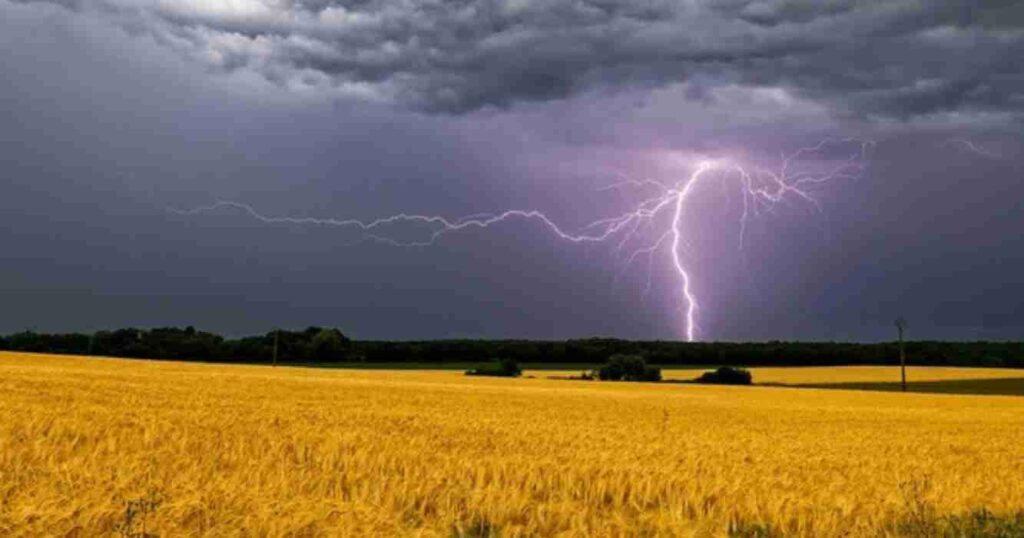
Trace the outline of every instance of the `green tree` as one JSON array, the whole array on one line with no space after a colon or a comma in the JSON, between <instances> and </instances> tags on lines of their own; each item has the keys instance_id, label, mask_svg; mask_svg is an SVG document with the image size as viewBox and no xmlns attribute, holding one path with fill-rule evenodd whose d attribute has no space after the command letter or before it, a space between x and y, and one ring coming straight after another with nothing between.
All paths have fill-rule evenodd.
<instances>
[{"instance_id":1,"label":"green tree","mask_svg":"<svg viewBox=\"0 0 1024 538\"><path fill-rule=\"evenodd\" d=\"M311 342L311 358L318 361L325 361L340 360L344 354L345 348L345 337L336 329L321 329L313 338Z\"/></svg>"},{"instance_id":2,"label":"green tree","mask_svg":"<svg viewBox=\"0 0 1024 538\"><path fill-rule=\"evenodd\" d=\"M599 369L597 373L600 380L617 381L661 381L661 376L660 368L648 365L641 355L631 355L617 354L611 356L606 364Z\"/></svg>"}]
</instances>

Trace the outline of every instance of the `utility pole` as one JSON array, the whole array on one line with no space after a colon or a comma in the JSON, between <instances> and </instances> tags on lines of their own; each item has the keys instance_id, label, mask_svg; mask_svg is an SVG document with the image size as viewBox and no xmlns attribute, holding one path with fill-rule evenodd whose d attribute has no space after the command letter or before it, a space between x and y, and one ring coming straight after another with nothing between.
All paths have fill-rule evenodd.
<instances>
[{"instance_id":1,"label":"utility pole","mask_svg":"<svg viewBox=\"0 0 1024 538\"><path fill-rule=\"evenodd\" d=\"M275 330L274 333L273 361L273 366L276 367L278 363L279 334L280 330Z\"/></svg>"},{"instance_id":2,"label":"utility pole","mask_svg":"<svg viewBox=\"0 0 1024 538\"><path fill-rule=\"evenodd\" d=\"M906 382L906 362L904 346L904 334L907 324L906 320L901 316L894 321L898 331L898 336L901 372L901 388L904 393L907 389Z\"/></svg>"},{"instance_id":3,"label":"utility pole","mask_svg":"<svg viewBox=\"0 0 1024 538\"><path fill-rule=\"evenodd\" d=\"M87 356L91 356L93 355L95 335L95 332L94 332L90 334L88 344Z\"/></svg>"}]
</instances>

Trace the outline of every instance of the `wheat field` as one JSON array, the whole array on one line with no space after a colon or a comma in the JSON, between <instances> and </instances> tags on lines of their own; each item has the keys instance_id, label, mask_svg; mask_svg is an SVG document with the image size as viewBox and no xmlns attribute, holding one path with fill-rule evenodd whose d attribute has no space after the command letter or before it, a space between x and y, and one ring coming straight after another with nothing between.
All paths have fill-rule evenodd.
<instances>
[{"instance_id":1,"label":"wheat field","mask_svg":"<svg viewBox=\"0 0 1024 538\"><path fill-rule=\"evenodd\" d=\"M897 367L885 366L841 366L839 367L756 367L748 368L757 383L792 385L899 382L901 373ZM925 367L909 366L908 371L908 382L930 382L966 380L1024 379L1024 371L1003 368ZM663 378L669 380L684 380L696 378L703 370L690 367L684 368L667 367L663 371ZM581 374L581 370L567 370L561 369L532 371L527 373L543 377L562 377Z\"/></svg>"},{"instance_id":2,"label":"wheat field","mask_svg":"<svg viewBox=\"0 0 1024 538\"><path fill-rule=\"evenodd\" d=\"M716 536L758 525L794 536L889 536L917 502L942 515L981 506L1002 513L1024 508L1024 397L961 396L761 387L625 384L529 379L468 378L452 371L319 370L9 354L0 354L0 535L94 536L98 535L223 536ZM816 376L846 375L839 369L816 369Z\"/></svg>"}]
</instances>

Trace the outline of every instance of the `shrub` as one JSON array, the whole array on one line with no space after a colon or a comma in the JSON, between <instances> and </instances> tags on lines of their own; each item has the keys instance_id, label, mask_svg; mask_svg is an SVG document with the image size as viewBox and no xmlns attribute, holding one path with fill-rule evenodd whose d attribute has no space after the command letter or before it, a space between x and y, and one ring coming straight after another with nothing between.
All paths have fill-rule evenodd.
<instances>
[{"instance_id":1,"label":"shrub","mask_svg":"<svg viewBox=\"0 0 1024 538\"><path fill-rule=\"evenodd\" d=\"M725 367L721 367L712 372L706 372L693 381L700 383L735 385L748 385L752 384L752 376L749 371L741 368Z\"/></svg>"},{"instance_id":2,"label":"shrub","mask_svg":"<svg viewBox=\"0 0 1024 538\"><path fill-rule=\"evenodd\" d=\"M645 365L644 370L642 376L638 381L657 382L662 380L661 369L650 365Z\"/></svg>"},{"instance_id":3,"label":"shrub","mask_svg":"<svg viewBox=\"0 0 1024 538\"><path fill-rule=\"evenodd\" d=\"M522 373L522 369L516 361L511 359L496 359L490 364L481 366L477 368L468 370L464 373L467 375L486 376L505 377L519 377Z\"/></svg>"},{"instance_id":4,"label":"shrub","mask_svg":"<svg viewBox=\"0 0 1024 538\"><path fill-rule=\"evenodd\" d=\"M604 381L661 381L661 376L660 368L648 365L642 356L634 355L614 355L609 358L608 363L597 370L597 378Z\"/></svg>"}]
</instances>

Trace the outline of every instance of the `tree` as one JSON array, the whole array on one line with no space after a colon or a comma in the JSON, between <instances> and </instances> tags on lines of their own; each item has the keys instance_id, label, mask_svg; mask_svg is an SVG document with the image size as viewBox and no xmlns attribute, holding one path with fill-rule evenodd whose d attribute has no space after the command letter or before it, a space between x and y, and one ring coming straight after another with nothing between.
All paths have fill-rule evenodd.
<instances>
[{"instance_id":1,"label":"tree","mask_svg":"<svg viewBox=\"0 0 1024 538\"><path fill-rule=\"evenodd\" d=\"M659 368L647 365L643 357L638 355L629 355L617 354L609 357L607 364L598 369L597 376L600 380L619 381L660 381L662 376Z\"/></svg>"},{"instance_id":2,"label":"tree","mask_svg":"<svg viewBox=\"0 0 1024 538\"><path fill-rule=\"evenodd\" d=\"M318 361L327 361L340 359L344 351L345 338L337 329L323 329L316 333L311 342L311 358Z\"/></svg>"},{"instance_id":3,"label":"tree","mask_svg":"<svg viewBox=\"0 0 1024 538\"><path fill-rule=\"evenodd\" d=\"M494 359L490 365L483 365L477 368L468 370L464 374L474 376L511 377L519 377L522 372L520 365L513 359L506 358L502 359Z\"/></svg>"},{"instance_id":4,"label":"tree","mask_svg":"<svg viewBox=\"0 0 1024 538\"><path fill-rule=\"evenodd\" d=\"M748 385L752 384L752 376L748 370L742 368L724 367L720 367L716 370L711 372L706 372L693 381L698 383L713 384L740 385Z\"/></svg>"}]
</instances>

